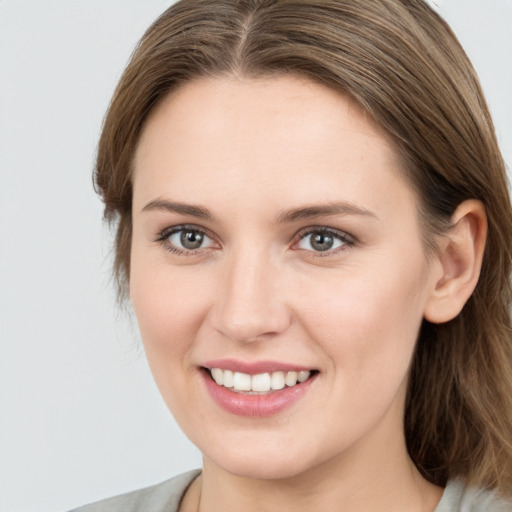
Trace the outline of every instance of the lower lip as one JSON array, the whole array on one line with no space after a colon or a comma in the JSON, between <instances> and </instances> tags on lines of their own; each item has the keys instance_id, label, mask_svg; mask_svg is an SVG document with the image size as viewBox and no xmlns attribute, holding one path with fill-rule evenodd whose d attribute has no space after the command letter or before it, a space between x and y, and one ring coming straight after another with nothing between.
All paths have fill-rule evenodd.
<instances>
[{"instance_id":1,"label":"lower lip","mask_svg":"<svg viewBox=\"0 0 512 512\"><path fill-rule=\"evenodd\" d=\"M316 376L314 375L302 383L266 394L260 395L252 395L230 391L226 388L215 383L207 370L202 370L201 373L207 389L213 400L224 410L232 414L249 417L268 417L274 415L291 406L301 399L309 389Z\"/></svg>"}]
</instances>

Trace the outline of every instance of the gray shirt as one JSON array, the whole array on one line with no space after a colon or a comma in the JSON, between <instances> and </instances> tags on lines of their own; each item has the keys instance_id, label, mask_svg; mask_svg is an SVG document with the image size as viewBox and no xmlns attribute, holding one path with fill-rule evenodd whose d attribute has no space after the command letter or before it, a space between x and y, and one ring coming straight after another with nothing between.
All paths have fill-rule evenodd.
<instances>
[{"instance_id":1,"label":"gray shirt","mask_svg":"<svg viewBox=\"0 0 512 512\"><path fill-rule=\"evenodd\" d=\"M188 487L201 472L197 470L182 474L156 485L104 500L76 509L70 512L178 512L180 501ZM434 512L512 512L512 503L507 503L499 498L492 492L474 488L466 488L461 480L453 480L448 483L441 500Z\"/></svg>"}]
</instances>

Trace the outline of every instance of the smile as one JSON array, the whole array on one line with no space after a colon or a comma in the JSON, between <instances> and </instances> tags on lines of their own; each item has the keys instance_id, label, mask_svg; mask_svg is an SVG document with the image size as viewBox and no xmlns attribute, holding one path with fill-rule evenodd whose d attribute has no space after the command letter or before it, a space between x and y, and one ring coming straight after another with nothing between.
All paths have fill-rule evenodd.
<instances>
[{"instance_id":1,"label":"smile","mask_svg":"<svg viewBox=\"0 0 512 512\"><path fill-rule=\"evenodd\" d=\"M214 381L220 386L222 386L234 392L252 394L263 394L284 389L286 387L293 387L306 381L311 375L311 371L279 371L260 373L255 375L217 368L211 368L209 371Z\"/></svg>"},{"instance_id":2,"label":"smile","mask_svg":"<svg viewBox=\"0 0 512 512\"><path fill-rule=\"evenodd\" d=\"M201 375L207 391L212 400L225 411L234 415L256 418L261 418L275 415L299 402L309 390L319 374L317 370L312 369L286 368L286 365L268 364L245 365L240 363L230 364L226 362L202 367ZM219 368L220 364L224 368Z\"/></svg>"}]
</instances>

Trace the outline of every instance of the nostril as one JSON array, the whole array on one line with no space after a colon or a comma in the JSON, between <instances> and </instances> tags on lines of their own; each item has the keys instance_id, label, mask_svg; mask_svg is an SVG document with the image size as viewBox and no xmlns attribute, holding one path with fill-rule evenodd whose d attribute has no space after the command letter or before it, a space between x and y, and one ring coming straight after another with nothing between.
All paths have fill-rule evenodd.
<instances>
[{"instance_id":1,"label":"nostril","mask_svg":"<svg viewBox=\"0 0 512 512\"><path fill-rule=\"evenodd\" d=\"M229 339L242 343L249 343L265 341L269 341L277 337L285 332L291 323L291 317L284 307L279 311L276 309L264 311L259 310L248 310L232 312L224 311L217 317L216 326L216 330Z\"/></svg>"}]
</instances>

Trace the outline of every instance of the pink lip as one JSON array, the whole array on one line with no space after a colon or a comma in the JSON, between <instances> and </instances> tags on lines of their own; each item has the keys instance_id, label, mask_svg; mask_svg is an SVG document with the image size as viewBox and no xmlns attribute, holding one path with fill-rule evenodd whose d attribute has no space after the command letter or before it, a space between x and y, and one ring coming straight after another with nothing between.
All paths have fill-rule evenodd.
<instances>
[{"instance_id":1,"label":"pink lip","mask_svg":"<svg viewBox=\"0 0 512 512\"><path fill-rule=\"evenodd\" d=\"M254 375L264 373L270 373L278 371L282 371L286 372L293 371L311 371L312 367L308 367L273 361L244 362L231 359L224 359L220 360L216 360L208 361L201 365L202 366L208 368L218 368L224 370L229 370Z\"/></svg>"},{"instance_id":2,"label":"pink lip","mask_svg":"<svg viewBox=\"0 0 512 512\"><path fill-rule=\"evenodd\" d=\"M310 388L312 383L315 379L317 375L314 375L302 383L263 395L252 395L231 391L226 388L215 383L208 371L203 369L199 372L202 377L208 392L215 403L228 412L239 416L254 417L268 417L274 415L291 406L303 397ZM218 368L220 366L212 366Z\"/></svg>"}]
</instances>

